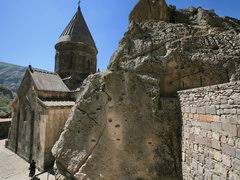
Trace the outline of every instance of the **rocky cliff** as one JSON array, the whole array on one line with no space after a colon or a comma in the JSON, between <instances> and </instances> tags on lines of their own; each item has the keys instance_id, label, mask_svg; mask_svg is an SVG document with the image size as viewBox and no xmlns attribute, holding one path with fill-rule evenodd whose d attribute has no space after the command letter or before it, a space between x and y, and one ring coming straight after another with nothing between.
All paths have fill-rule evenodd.
<instances>
[{"instance_id":1,"label":"rocky cliff","mask_svg":"<svg viewBox=\"0 0 240 180\"><path fill-rule=\"evenodd\" d=\"M129 28L120 42L119 47L112 57L108 69L104 72L91 75L85 80L79 92L79 96L62 133L52 150L56 160L55 168L58 179L99 180L170 180L181 179L181 124L179 103L176 91L190 88L222 83L240 79L240 21L229 17L219 17L211 10L205 10L201 8L190 8L177 10L171 5L167 10L169 14L169 21L161 21L153 16L149 16L135 20L131 18ZM136 15L150 10L137 5L131 14ZM161 3L159 3L158 11L161 12ZM153 4L159 1L148 1ZM140 12L137 6L143 8Z\"/></svg>"}]
</instances>

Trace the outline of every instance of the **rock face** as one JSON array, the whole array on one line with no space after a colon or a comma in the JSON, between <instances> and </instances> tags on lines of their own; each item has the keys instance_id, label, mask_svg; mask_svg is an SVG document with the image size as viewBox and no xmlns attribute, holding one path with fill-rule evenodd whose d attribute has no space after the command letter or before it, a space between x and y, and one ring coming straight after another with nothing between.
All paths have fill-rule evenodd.
<instances>
[{"instance_id":1,"label":"rock face","mask_svg":"<svg viewBox=\"0 0 240 180\"><path fill-rule=\"evenodd\" d=\"M132 21L140 23L148 20L159 20L167 22L169 22L170 18L169 9L165 1L166 0L139 0L139 1L136 5L132 11L129 16L129 22L133 22Z\"/></svg>"},{"instance_id":2,"label":"rock face","mask_svg":"<svg viewBox=\"0 0 240 180\"><path fill-rule=\"evenodd\" d=\"M140 23L132 21L117 50L113 55L106 71L89 76L84 82L79 92L79 96L62 133L52 150L56 160L55 169L59 179L99 180L169 180L182 179L181 172L181 115L180 106L176 92L179 90L239 80L240 64L239 58L240 48L240 24L238 20L226 17L219 17L212 11L208 11L201 8L192 8L177 10L172 6L169 10L171 23L151 19ZM149 11L147 7L142 13Z\"/></svg>"},{"instance_id":3,"label":"rock face","mask_svg":"<svg viewBox=\"0 0 240 180\"><path fill-rule=\"evenodd\" d=\"M179 132L177 124L180 120L176 122L178 118L178 103L176 99L172 98L160 98L160 93L158 76L151 74L146 74L116 71L116 72L106 71L108 72L92 75L85 83L81 90L79 98L66 125L61 137L53 149L53 153L57 160L57 164L58 169L65 169L61 173L67 175L63 172L68 172L76 179L104 179L108 180L147 179L151 180L166 176L170 179L175 179L178 169L171 175L175 165L173 160L180 161L178 154L177 147L178 140L175 134ZM167 134L171 131L173 133Z\"/></svg>"}]
</instances>

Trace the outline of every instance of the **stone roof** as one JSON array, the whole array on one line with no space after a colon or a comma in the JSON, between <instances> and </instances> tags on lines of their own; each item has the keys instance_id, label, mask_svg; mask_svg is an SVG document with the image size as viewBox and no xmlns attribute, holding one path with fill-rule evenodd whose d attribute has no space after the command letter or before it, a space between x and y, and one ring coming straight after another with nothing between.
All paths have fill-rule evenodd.
<instances>
[{"instance_id":1,"label":"stone roof","mask_svg":"<svg viewBox=\"0 0 240 180\"><path fill-rule=\"evenodd\" d=\"M60 77L57 73L47 71L34 68L30 67L29 66L28 70L32 78L35 85L38 90L51 91L69 92L70 91L66 85L64 83Z\"/></svg>"},{"instance_id":2,"label":"stone roof","mask_svg":"<svg viewBox=\"0 0 240 180\"><path fill-rule=\"evenodd\" d=\"M12 121L12 118L0 118L0 123L3 122L8 122Z\"/></svg>"},{"instance_id":3,"label":"stone roof","mask_svg":"<svg viewBox=\"0 0 240 180\"><path fill-rule=\"evenodd\" d=\"M40 100L40 101L44 106L49 107L61 107L72 106L76 103L73 101L44 101Z\"/></svg>"},{"instance_id":4,"label":"stone roof","mask_svg":"<svg viewBox=\"0 0 240 180\"><path fill-rule=\"evenodd\" d=\"M87 25L82 14L80 7L78 7L78 9L74 16L73 17L70 22L62 33L57 43L64 42L79 42L90 45L94 47L95 47L95 43Z\"/></svg>"}]
</instances>

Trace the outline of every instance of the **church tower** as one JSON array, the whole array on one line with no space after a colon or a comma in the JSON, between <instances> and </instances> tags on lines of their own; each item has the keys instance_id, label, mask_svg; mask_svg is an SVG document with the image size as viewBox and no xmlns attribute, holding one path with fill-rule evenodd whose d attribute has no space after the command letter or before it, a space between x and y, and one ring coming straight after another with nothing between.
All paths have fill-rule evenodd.
<instances>
[{"instance_id":1,"label":"church tower","mask_svg":"<svg viewBox=\"0 0 240 180\"><path fill-rule=\"evenodd\" d=\"M96 72L96 67L97 61L96 57L98 52L95 43L87 25L85 21L81 11L80 7L79 5L77 11L59 38L58 42L55 46L56 51L55 64L55 72L58 73L70 90L74 90L81 86L84 79L89 75Z\"/></svg>"}]
</instances>

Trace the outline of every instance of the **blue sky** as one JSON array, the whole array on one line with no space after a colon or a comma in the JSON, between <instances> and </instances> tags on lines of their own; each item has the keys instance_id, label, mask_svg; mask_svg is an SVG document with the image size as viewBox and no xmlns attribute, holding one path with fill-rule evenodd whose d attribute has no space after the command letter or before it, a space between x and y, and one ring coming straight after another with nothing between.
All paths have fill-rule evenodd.
<instances>
[{"instance_id":1,"label":"blue sky","mask_svg":"<svg viewBox=\"0 0 240 180\"><path fill-rule=\"evenodd\" d=\"M77 0L0 0L0 61L26 66L30 64L34 67L54 71L54 61L55 51L54 46L59 36L77 10ZM86 21L94 38L99 52L98 57L98 67L103 71L107 66L111 56L118 46L118 43L126 30L128 25L128 15L138 0L82 0L81 8ZM214 9L217 14L224 16L229 16L237 18L240 18L240 0L167 0L167 3L177 6L177 8L184 8L190 6L200 6L209 9Z\"/></svg>"}]
</instances>

